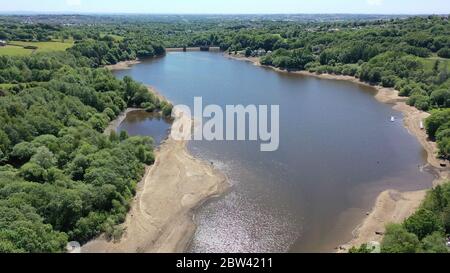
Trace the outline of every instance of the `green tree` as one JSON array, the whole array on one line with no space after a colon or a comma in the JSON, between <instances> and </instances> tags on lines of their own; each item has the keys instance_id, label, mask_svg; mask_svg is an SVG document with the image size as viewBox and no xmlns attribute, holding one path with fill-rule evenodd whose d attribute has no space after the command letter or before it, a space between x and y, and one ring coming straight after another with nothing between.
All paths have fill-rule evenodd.
<instances>
[{"instance_id":1,"label":"green tree","mask_svg":"<svg viewBox=\"0 0 450 273\"><path fill-rule=\"evenodd\" d=\"M426 209L421 208L405 221L404 225L407 231L413 233L418 236L420 240L427 236L435 232L439 232L443 231L442 223L438 216L433 213L433 212Z\"/></svg>"},{"instance_id":2,"label":"green tree","mask_svg":"<svg viewBox=\"0 0 450 273\"><path fill-rule=\"evenodd\" d=\"M44 169L49 169L55 165L57 161L54 155L47 147L42 146L36 149L36 153L31 157L30 162L35 164Z\"/></svg>"},{"instance_id":3,"label":"green tree","mask_svg":"<svg viewBox=\"0 0 450 273\"><path fill-rule=\"evenodd\" d=\"M20 168L19 172L21 176L22 177L26 180L28 181L39 182L45 182L48 178L48 172L42 167L36 163L32 162L30 162L25 164Z\"/></svg>"},{"instance_id":4,"label":"green tree","mask_svg":"<svg viewBox=\"0 0 450 273\"><path fill-rule=\"evenodd\" d=\"M444 109L446 110L434 111L433 111L431 116L426 119L425 124L426 129L429 136L434 139L436 136L436 134L440 127L446 123L448 123L450 119L450 109Z\"/></svg>"},{"instance_id":5,"label":"green tree","mask_svg":"<svg viewBox=\"0 0 450 273\"><path fill-rule=\"evenodd\" d=\"M10 141L7 134L2 130L0 128L0 150L1 150L5 152L9 150L11 142Z\"/></svg>"},{"instance_id":6,"label":"green tree","mask_svg":"<svg viewBox=\"0 0 450 273\"><path fill-rule=\"evenodd\" d=\"M0 213L0 253L10 253L29 252L36 253L61 252L67 243L68 236L64 233L52 231L52 225L44 224L42 218L38 215L37 215L32 207L25 205L20 205L20 207L16 207L6 203L3 199L0 203L1 208Z\"/></svg>"},{"instance_id":7,"label":"green tree","mask_svg":"<svg viewBox=\"0 0 450 273\"><path fill-rule=\"evenodd\" d=\"M440 49L437 53L439 57L446 58L450 58L450 48L448 47Z\"/></svg>"},{"instance_id":8,"label":"green tree","mask_svg":"<svg viewBox=\"0 0 450 273\"><path fill-rule=\"evenodd\" d=\"M431 93L430 97L432 104L436 106L437 107L442 107L449 108L450 106L450 90L444 89L439 89L441 90L436 90Z\"/></svg>"},{"instance_id":9,"label":"green tree","mask_svg":"<svg viewBox=\"0 0 450 273\"><path fill-rule=\"evenodd\" d=\"M407 231L402 225L395 224L391 224L386 227L386 232L381 244L381 251L385 253L415 253L418 251L420 243L416 235Z\"/></svg>"},{"instance_id":10,"label":"green tree","mask_svg":"<svg viewBox=\"0 0 450 273\"><path fill-rule=\"evenodd\" d=\"M425 253L448 253L448 249L446 245L445 246L446 241L443 235L439 232L434 232L423 239L420 244L420 252Z\"/></svg>"},{"instance_id":11,"label":"green tree","mask_svg":"<svg viewBox=\"0 0 450 273\"><path fill-rule=\"evenodd\" d=\"M370 249L368 245L366 244L362 244L359 248L357 247L352 247L349 251L349 253L356 254L368 254L372 253L373 249Z\"/></svg>"},{"instance_id":12,"label":"green tree","mask_svg":"<svg viewBox=\"0 0 450 273\"><path fill-rule=\"evenodd\" d=\"M124 140L128 139L129 136L128 135L126 131L120 131L119 137L120 141L124 141Z\"/></svg>"}]
</instances>

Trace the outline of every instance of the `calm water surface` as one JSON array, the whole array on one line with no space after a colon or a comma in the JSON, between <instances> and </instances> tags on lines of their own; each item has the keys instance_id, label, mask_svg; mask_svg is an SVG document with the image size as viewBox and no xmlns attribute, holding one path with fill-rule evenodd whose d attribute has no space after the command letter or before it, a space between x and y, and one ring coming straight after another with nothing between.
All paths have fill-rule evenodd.
<instances>
[{"instance_id":1,"label":"calm water surface","mask_svg":"<svg viewBox=\"0 0 450 273\"><path fill-rule=\"evenodd\" d=\"M199 210L196 220L199 227L190 247L189 252L317 252L330 251L351 238L351 232L362 219L373 204L377 195L384 189L415 190L431 186L432 175L420 170L425 163L425 153L417 141L403 126L401 113L394 111L390 106L376 102L373 88L342 81L334 81L276 72L239 61L228 59L217 53L191 52L187 53L169 53L166 57L141 63L128 70L116 71L118 78L128 75L137 80L155 87L172 102L193 105L193 96L202 96L204 104L234 104L280 105L280 147L278 151L269 153L260 152L258 142L212 142L192 141L189 148L193 154L212 162L227 174L232 184L232 190L222 198L209 202ZM132 118L125 121L120 127L134 134L153 135L155 124L145 119L141 120ZM398 117L395 123L390 122L391 115Z\"/></svg>"},{"instance_id":2,"label":"calm water surface","mask_svg":"<svg viewBox=\"0 0 450 273\"><path fill-rule=\"evenodd\" d=\"M150 136L154 139L156 145L159 145L167 136L169 132L170 128L170 122L157 115L142 110L132 111L133 112L128 113L125 119L119 126L116 131L118 132L125 131L131 136L141 135Z\"/></svg>"}]
</instances>

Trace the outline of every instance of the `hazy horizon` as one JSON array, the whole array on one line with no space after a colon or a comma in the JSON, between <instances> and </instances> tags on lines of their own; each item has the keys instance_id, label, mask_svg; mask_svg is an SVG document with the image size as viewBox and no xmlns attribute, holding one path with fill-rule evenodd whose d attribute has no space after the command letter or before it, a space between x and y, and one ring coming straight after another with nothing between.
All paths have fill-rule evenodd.
<instances>
[{"instance_id":1,"label":"hazy horizon","mask_svg":"<svg viewBox=\"0 0 450 273\"><path fill-rule=\"evenodd\" d=\"M139 16L146 15L177 16L199 16L203 15L208 16L236 16L257 15L266 16L277 15L281 16L285 15L287 16L290 15L368 15L391 16L399 15L404 16L425 16L429 15L446 16L450 16L450 13L150 13L128 12L84 12L62 11L0 11L0 14L5 15L71 15L141 15Z\"/></svg>"},{"instance_id":2,"label":"hazy horizon","mask_svg":"<svg viewBox=\"0 0 450 273\"><path fill-rule=\"evenodd\" d=\"M215 1L199 0L168 0L163 2L151 0L130 0L126 1L116 0L67 0L63 1L57 0L43 0L39 1L23 0L10 1L0 0L0 14L51 14L55 13L60 14L126 14L149 15L269 15L320 14L363 14L376 15L407 15L450 14L450 1L442 0L430 0L425 2L418 0L400 0L396 1L376 0L345 0L341 1L327 0L310 1L306 0L247 0L243 1L237 0L219 0Z\"/></svg>"}]
</instances>

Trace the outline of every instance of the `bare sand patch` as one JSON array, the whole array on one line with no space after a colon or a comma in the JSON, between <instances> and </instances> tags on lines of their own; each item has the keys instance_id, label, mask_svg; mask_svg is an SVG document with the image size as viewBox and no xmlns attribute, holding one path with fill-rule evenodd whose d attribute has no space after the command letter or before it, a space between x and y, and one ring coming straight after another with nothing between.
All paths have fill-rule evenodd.
<instances>
[{"instance_id":1,"label":"bare sand patch","mask_svg":"<svg viewBox=\"0 0 450 273\"><path fill-rule=\"evenodd\" d=\"M378 196L372 211L364 220L360 226L353 231L354 238L349 242L346 245L340 246L338 252L343 253L347 252L352 246L359 246L365 243L373 242L374 241L379 242L382 240L386 224L391 223L397 223L401 222L408 217L415 211L416 211L425 197L427 191L400 192L392 190L386 190Z\"/></svg>"},{"instance_id":2,"label":"bare sand patch","mask_svg":"<svg viewBox=\"0 0 450 273\"><path fill-rule=\"evenodd\" d=\"M117 70L123 70L130 69L133 65L141 63L140 62L140 60L136 59L137 60L132 60L119 62L113 65L108 65L104 67L112 71Z\"/></svg>"}]
</instances>

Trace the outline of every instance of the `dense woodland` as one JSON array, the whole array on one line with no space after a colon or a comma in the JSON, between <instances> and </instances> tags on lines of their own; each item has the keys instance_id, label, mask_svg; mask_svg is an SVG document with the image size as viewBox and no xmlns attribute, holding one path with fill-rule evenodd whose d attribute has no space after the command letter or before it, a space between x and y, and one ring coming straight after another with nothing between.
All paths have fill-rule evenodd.
<instances>
[{"instance_id":1,"label":"dense woodland","mask_svg":"<svg viewBox=\"0 0 450 273\"><path fill-rule=\"evenodd\" d=\"M128 137L125 133L105 135L102 130L127 107L143 107L161 111L170 116L171 105L160 101L143 86L129 78L118 80L107 69L95 67L139 56L154 56L164 54L164 47L146 40L136 41L132 39L118 43L107 39L90 40L82 41L66 52L36 54L26 57L16 57L0 56L0 82L7 85L0 92L0 252L62 252L69 239L83 243L104 231L112 239L119 237L122 230L116 226L124 220L137 183L143 175L145 164L153 164L153 139L146 137ZM18 36L13 39L34 37L48 39L55 34L51 29L39 25L34 28L27 26L29 36ZM16 35L9 28L8 36Z\"/></svg>"},{"instance_id":2,"label":"dense woodland","mask_svg":"<svg viewBox=\"0 0 450 273\"><path fill-rule=\"evenodd\" d=\"M0 56L0 252L61 252L68 241L75 240L83 243L103 232L112 239L120 237L121 229L116 225L124 220L137 183L143 174L145 164L153 164L152 139L143 137L128 137L125 133L105 135L102 130L127 107L142 107L150 111L159 110L170 116L171 106L150 94L145 87L129 78L118 80L102 66L123 61L164 55L166 47L201 46L217 46L231 54L239 53L248 56L263 50L262 63L288 70L306 70L317 73L330 73L354 76L370 83L398 89L402 96L409 97L408 103L422 110L431 111L432 115L426 122L426 129L430 137L438 142L441 157L450 159L450 24L447 17L377 18L342 18L314 20L305 19L216 17L210 18L129 17L59 16L0 16L0 39L11 43L15 41L39 42L72 40L75 44L65 52L38 53L27 56ZM389 226L382 249L387 252L440 252L444 236L449 233L450 186L443 186L430 193L422 209L402 225ZM411 239L411 245L405 246L398 245L401 237Z\"/></svg>"}]
</instances>

